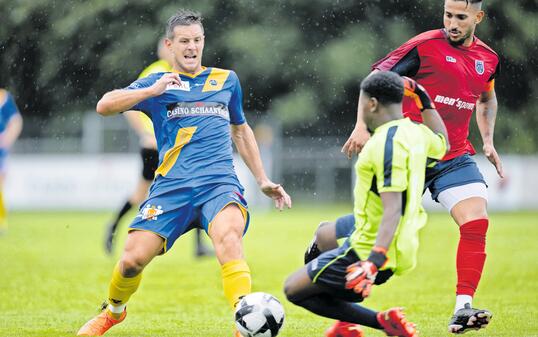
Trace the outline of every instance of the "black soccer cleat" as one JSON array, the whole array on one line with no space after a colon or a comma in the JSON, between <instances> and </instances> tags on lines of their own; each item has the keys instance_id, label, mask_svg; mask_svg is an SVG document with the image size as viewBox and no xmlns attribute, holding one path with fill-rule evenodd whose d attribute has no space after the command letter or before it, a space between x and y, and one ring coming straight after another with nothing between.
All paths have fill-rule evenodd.
<instances>
[{"instance_id":1,"label":"black soccer cleat","mask_svg":"<svg viewBox=\"0 0 538 337\"><path fill-rule=\"evenodd\" d=\"M492 317L492 313L487 310L484 310L471 308L470 304L466 303L464 308L458 310L452 317L449 323L448 327L448 331L455 334L462 334L471 330L478 330L486 327L489 323Z\"/></svg>"}]
</instances>

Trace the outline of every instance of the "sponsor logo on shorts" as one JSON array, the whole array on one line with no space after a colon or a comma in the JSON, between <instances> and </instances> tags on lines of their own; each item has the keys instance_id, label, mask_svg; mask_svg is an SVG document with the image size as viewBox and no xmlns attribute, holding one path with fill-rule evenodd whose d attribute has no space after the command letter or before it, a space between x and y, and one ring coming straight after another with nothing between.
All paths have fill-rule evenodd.
<instances>
[{"instance_id":1,"label":"sponsor logo on shorts","mask_svg":"<svg viewBox=\"0 0 538 337\"><path fill-rule=\"evenodd\" d=\"M141 211L139 215L137 215L137 217L141 217L143 220L147 220L151 221L153 220L157 220L159 215L163 214L164 212L161 205L156 206L154 205L147 204Z\"/></svg>"},{"instance_id":2,"label":"sponsor logo on shorts","mask_svg":"<svg viewBox=\"0 0 538 337\"><path fill-rule=\"evenodd\" d=\"M454 106L459 110L463 109L474 110L475 104L476 103L472 103L463 101L459 98L455 98L439 95L437 95L434 100L435 103L446 104L444 105Z\"/></svg>"},{"instance_id":3,"label":"sponsor logo on shorts","mask_svg":"<svg viewBox=\"0 0 538 337\"><path fill-rule=\"evenodd\" d=\"M175 104L167 106L167 119L195 116L218 116L223 118L229 121L229 111L227 106L221 103L213 102L182 102Z\"/></svg>"}]
</instances>

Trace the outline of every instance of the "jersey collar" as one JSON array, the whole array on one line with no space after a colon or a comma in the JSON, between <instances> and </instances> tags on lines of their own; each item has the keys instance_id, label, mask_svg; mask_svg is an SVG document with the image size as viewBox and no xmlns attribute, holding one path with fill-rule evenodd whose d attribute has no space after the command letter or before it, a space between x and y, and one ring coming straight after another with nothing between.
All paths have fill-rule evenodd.
<instances>
[{"instance_id":1,"label":"jersey collar","mask_svg":"<svg viewBox=\"0 0 538 337\"><path fill-rule=\"evenodd\" d=\"M177 74L192 78L194 78L201 74L202 73L206 70L207 70L207 67L203 66L202 65L202 69L196 73L192 74L190 73L181 72L175 69L172 69L172 72L177 73Z\"/></svg>"}]
</instances>

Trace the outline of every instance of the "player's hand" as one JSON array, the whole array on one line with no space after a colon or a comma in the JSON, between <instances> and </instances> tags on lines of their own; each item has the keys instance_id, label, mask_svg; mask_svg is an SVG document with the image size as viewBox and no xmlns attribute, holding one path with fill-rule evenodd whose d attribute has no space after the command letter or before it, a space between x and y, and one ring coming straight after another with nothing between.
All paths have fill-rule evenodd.
<instances>
[{"instance_id":1,"label":"player's hand","mask_svg":"<svg viewBox=\"0 0 538 337\"><path fill-rule=\"evenodd\" d=\"M494 165L498 174L501 178L504 178L504 173L502 163L500 157L497 152L493 145L494 144L484 144L483 149L483 151L488 160Z\"/></svg>"},{"instance_id":2,"label":"player's hand","mask_svg":"<svg viewBox=\"0 0 538 337\"><path fill-rule=\"evenodd\" d=\"M404 95L413 99L418 108L422 111L426 109L435 109L435 106L425 88L414 80L406 76L402 76L404 84Z\"/></svg>"},{"instance_id":3,"label":"player's hand","mask_svg":"<svg viewBox=\"0 0 538 337\"><path fill-rule=\"evenodd\" d=\"M156 96L160 95L165 92L168 85L175 84L180 85L181 81L178 74L176 73L166 73L149 88L152 90L152 95Z\"/></svg>"},{"instance_id":4,"label":"player's hand","mask_svg":"<svg viewBox=\"0 0 538 337\"><path fill-rule=\"evenodd\" d=\"M346 289L352 289L356 293L360 295L364 298L368 297L371 291L371 288L375 280L378 270L374 263L369 261L359 261L348 266L347 268L346 281L345 285Z\"/></svg>"},{"instance_id":5,"label":"player's hand","mask_svg":"<svg viewBox=\"0 0 538 337\"><path fill-rule=\"evenodd\" d=\"M291 209L292 205L291 198L286 192L280 184L276 184L270 181L266 181L260 184L260 188L264 194L274 200L275 204L275 207L281 211L284 209L284 205Z\"/></svg>"},{"instance_id":6,"label":"player's hand","mask_svg":"<svg viewBox=\"0 0 538 337\"><path fill-rule=\"evenodd\" d=\"M344 153L350 160L354 154L359 154L366 143L370 137L370 133L365 129L355 127L351 135L342 148L340 152Z\"/></svg>"}]
</instances>

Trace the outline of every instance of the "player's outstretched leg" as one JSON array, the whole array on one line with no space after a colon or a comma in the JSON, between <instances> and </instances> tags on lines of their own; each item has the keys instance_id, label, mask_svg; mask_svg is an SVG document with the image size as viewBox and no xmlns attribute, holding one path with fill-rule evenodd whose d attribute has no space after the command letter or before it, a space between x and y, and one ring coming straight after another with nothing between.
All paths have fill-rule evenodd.
<instances>
[{"instance_id":1,"label":"player's outstretched leg","mask_svg":"<svg viewBox=\"0 0 538 337\"><path fill-rule=\"evenodd\" d=\"M387 336L410 337L418 337L419 335L417 330L415 324L407 321L403 312L403 308L392 308L382 312L377 313L377 319L383 330Z\"/></svg>"},{"instance_id":2,"label":"player's outstretched leg","mask_svg":"<svg viewBox=\"0 0 538 337\"><path fill-rule=\"evenodd\" d=\"M224 207L214 218L208 232L215 249L215 254L218 260L221 265L222 279L224 294L233 310L241 298L251 292L251 276L249 267L244 259L243 252L242 238L246 223L246 210L237 205L232 203ZM234 337L242 337L236 329L234 333Z\"/></svg>"},{"instance_id":3,"label":"player's outstretched leg","mask_svg":"<svg viewBox=\"0 0 538 337\"><path fill-rule=\"evenodd\" d=\"M81 336L100 336L107 332L111 327L123 321L126 316L126 303L134 292L138 289L142 276L142 271L149 262L163 250L164 239L154 233L145 231L131 231L127 238L122 258L114 268L111 281L110 280L108 302L103 305L101 313L83 325L76 335Z\"/></svg>"},{"instance_id":4,"label":"player's outstretched leg","mask_svg":"<svg viewBox=\"0 0 538 337\"><path fill-rule=\"evenodd\" d=\"M453 316L449 323L448 327L448 331L452 333L461 334L466 332L470 330L478 330L487 326L489 322L492 317L492 313L487 310L476 309L472 308L469 304L466 304L464 308L458 310Z\"/></svg>"}]
</instances>

